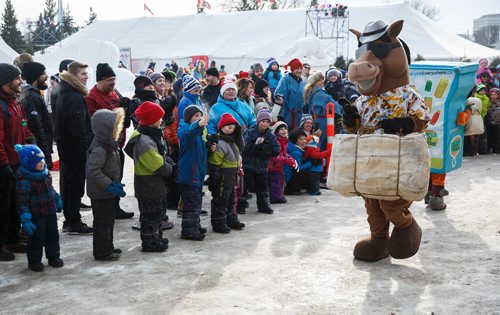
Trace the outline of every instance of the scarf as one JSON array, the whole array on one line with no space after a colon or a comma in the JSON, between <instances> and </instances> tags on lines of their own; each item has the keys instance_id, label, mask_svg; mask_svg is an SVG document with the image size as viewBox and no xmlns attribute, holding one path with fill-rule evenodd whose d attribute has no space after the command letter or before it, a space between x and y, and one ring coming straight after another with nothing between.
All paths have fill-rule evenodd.
<instances>
[{"instance_id":1,"label":"scarf","mask_svg":"<svg viewBox=\"0 0 500 315\"><path fill-rule=\"evenodd\" d=\"M158 151L161 156L165 156L165 150L166 152L165 144L163 141L163 133L162 129L146 126L138 125L137 129L141 134L146 135L152 138L156 145L158 149Z\"/></svg>"}]
</instances>

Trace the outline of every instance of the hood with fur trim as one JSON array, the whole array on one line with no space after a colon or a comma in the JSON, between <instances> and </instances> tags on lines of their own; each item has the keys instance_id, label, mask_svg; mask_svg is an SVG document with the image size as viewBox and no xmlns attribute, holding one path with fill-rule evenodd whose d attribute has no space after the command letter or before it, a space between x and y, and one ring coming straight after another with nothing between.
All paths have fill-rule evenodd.
<instances>
[{"instance_id":1,"label":"hood with fur trim","mask_svg":"<svg viewBox=\"0 0 500 315\"><path fill-rule=\"evenodd\" d=\"M60 78L67 83L76 90L85 96L89 93L88 89L77 77L70 73L66 71L64 71L60 74Z\"/></svg>"}]
</instances>

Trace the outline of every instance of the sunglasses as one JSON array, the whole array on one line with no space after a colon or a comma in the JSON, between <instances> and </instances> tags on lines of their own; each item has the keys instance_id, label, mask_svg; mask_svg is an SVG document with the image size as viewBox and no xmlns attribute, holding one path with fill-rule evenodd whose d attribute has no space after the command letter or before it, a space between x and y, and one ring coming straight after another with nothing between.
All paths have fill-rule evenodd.
<instances>
[{"instance_id":1,"label":"sunglasses","mask_svg":"<svg viewBox=\"0 0 500 315\"><path fill-rule=\"evenodd\" d=\"M310 70L312 68L305 66L304 69L306 69Z\"/></svg>"},{"instance_id":2,"label":"sunglasses","mask_svg":"<svg viewBox=\"0 0 500 315\"><path fill-rule=\"evenodd\" d=\"M392 49L402 47L401 43L398 42L394 43L372 42L368 42L370 43L362 44L355 52L355 56L357 60L361 55L367 51L371 51L376 57L380 59L384 59Z\"/></svg>"}]
</instances>

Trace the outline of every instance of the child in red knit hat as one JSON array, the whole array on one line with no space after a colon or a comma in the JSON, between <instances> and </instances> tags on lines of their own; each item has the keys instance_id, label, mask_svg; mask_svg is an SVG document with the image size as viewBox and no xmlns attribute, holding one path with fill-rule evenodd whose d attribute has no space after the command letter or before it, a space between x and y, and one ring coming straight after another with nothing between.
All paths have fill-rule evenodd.
<instances>
[{"instance_id":1,"label":"child in red knit hat","mask_svg":"<svg viewBox=\"0 0 500 315\"><path fill-rule=\"evenodd\" d=\"M160 252L165 251L168 247L168 239L162 237L161 226L162 220L165 216L167 203L167 187L164 182L172 176L174 163L167 155L166 147L162 135L162 130L160 127L164 115L164 111L159 105L148 101L141 104L135 112L139 125L132 135L125 148L125 152L134 159L134 183L135 195L137 199L140 213L142 251L149 252Z\"/></svg>"},{"instance_id":2,"label":"child in red knit hat","mask_svg":"<svg viewBox=\"0 0 500 315\"><path fill-rule=\"evenodd\" d=\"M245 224L239 221L236 210L235 201L235 191L237 188L237 183L238 173L240 169L241 159L240 153L243 149L243 141L241 133L241 127L233 115L226 113L222 115L218 125L218 140L215 151L210 153L208 160L208 172L210 176L210 183L209 188L212 194L211 211L211 222L213 231L217 233L227 234L233 229L240 230L244 228Z\"/></svg>"}]
</instances>

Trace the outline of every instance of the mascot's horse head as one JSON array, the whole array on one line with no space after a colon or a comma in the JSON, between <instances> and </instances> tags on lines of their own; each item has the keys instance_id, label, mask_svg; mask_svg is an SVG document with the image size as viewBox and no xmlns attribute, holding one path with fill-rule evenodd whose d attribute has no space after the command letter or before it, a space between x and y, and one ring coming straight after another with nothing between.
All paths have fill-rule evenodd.
<instances>
[{"instance_id":1,"label":"mascot's horse head","mask_svg":"<svg viewBox=\"0 0 500 315\"><path fill-rule=\"evenodd\" d=\"M353 29L349 30L358 37L358 48L355 53L356 57L356 61L350 64L348 70L348 76L350 80L358 83L358 89L361 94L369 96L386 92L395 88L409 84L409 71L410 53L406 44L396 37L401 33L403 25L403 20L399 20L389 25L380 20L370 22L366 25L363 33Z\"/></svg>"}]
</instances>

